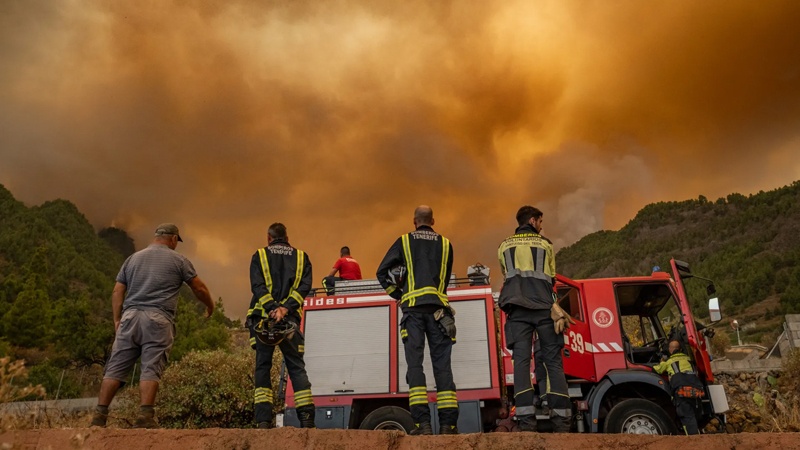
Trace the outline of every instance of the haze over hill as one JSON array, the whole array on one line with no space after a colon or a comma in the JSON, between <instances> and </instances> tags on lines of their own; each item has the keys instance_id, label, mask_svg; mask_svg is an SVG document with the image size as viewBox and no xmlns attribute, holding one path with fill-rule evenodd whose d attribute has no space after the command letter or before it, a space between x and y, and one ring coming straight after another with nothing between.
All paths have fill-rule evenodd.
<instances>
[{"instance_id":1,"label":"haze over hill","mask_svg":"<svg viewBox=\"0 0 800 450\"><path fill-rule=\"evenodd\" d=\"M675 2L495 1L468 2L392 1L285 2L221 1L58 2L10 0L0 2L0 181L28 205L63 197L75 203L97 230L112 225L126 229L140 246L149 241L158 222L177 222L187 238L180 250L192 258L214 294L229 299L232 315L242 317L249 297L246 265L254 249L264 244L266 227L273 221L286 222L293 243L307 251L314 265L316 285L334 262L340 245L349 244L369 275L393 240L411 227L411 210L422 202L434 207L438 229L454 242L457 273L478 260L497 270L494 255L497 243L514 229L513 214L521 204L534 203L546 212L545 231L562 247L593 231L622 227L645 203L768 189L800 179L800 2L792 0Z\"/></svg>"}]
</instances>

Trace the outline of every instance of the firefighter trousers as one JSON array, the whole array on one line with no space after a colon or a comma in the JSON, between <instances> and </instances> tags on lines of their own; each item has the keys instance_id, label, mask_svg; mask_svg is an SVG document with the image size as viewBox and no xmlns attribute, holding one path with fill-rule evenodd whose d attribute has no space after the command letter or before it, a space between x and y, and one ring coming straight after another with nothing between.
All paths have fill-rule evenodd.
<instances>
[{"instance_id":1,"label":"firefighter trousers","mask_svg":"<svg viewBox=\"0 0 800 450\"><path fill-rule=\"evenodd\" d=\"M685 398L674 396L674 402L676 409L676 414L682 426L682 431L687 435L694 435L699 434L699 430L695 412L697 404L697 400L693 398Z\"/></svg>"},{"instance_id":2,"label":"firefighter trousers","mask_svg":"<svg viewBox=\"0 0 800 450\"><path fill-rule=\"evenodd\" d=\"M437 407L440 426L456 426L458 418L458 408L456 388L453 378L451 364L451 353L453 341L435 319L433 313L412 311L405 311L401 323L401 336L404 346L405 356L408 368L406 376L406 380L409 386L409 404L412 417L417 424L431 421L427 397L427 385L423 367L425 341L427 336L437 393Z\"/></svg>"},{"instance_id":3,"label":"firefighter trousers","mask_svg":"<svg viewBox=\"0 0 800 450\"><path fill-rule=\"evenodd\" d=\"M572 416L571 406L561 353L564 343L562 335L556 334L549 310L536 310L513 306L507 313L507 321L505 327L506 345L513 353L514 377L514 400L517 416L526 416L535 414L534 399L534 389L531 382L531 356L533 349L533 333L537 333L537 350L534 356L537 368L536 377L539 395L542 400L546 401L551 411L561 418L568 418Z\"/></svg>"},{"instance_id":4,"label":"firefighter trousers","mask_svg":"<svg viewBox=\"0 0 800 450\"><path fill-rule=\"evenodd\" d=\"M303 357L304 351L304 337L298 329L290 339L285 339L278 345L283 355L284 359L294 391L294 399L296 408L300 409L304 407L314 408L311 390L311 384L308 378ZM264 344L256 339L255 388L254 407L255 423L272 422L274 397L272 387L271 372L275 347Z\"/></svg>"}]
</instances>

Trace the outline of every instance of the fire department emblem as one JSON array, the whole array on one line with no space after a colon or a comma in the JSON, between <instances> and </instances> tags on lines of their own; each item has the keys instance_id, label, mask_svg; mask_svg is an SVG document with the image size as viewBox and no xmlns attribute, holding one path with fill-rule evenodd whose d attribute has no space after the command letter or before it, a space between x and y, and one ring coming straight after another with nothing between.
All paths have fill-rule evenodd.
<instances>
[{"instance_id":1,"label":"fire department emblem","mask_svg":"<svg viewBox=\"0 0 800 450\"><path fill-rule=\"evenodd\" d=\"M602 307L595 309L592 315L592 319L594 323L598 326L602 328L606 328L612 325L614 321L613 315L609 309Z\"/></svg>"}]
</instances>

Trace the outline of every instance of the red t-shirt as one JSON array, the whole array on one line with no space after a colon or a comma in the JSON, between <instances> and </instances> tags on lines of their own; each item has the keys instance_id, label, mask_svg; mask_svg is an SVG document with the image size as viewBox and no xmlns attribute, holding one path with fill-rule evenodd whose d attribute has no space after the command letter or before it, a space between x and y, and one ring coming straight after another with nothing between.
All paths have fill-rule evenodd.
<instances>
[{"instance_id":1,"label":"red t-shirt","mask_svg":"<svg viewBox=\"0 0 800 450\"><path fill-rule=\"evenodd\" d=\"M362 277L359 264L354 258L350 257L342 257L337 260L333 267L335 269L339 269L339 277L346 280L358 280L362 279Z\"/></svg>"}]
</instances>

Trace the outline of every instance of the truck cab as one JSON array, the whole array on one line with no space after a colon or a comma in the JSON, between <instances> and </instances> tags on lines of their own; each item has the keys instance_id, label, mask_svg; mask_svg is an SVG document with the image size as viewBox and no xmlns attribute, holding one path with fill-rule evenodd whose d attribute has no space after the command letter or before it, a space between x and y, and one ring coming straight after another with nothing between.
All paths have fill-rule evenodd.
<instances>
[{"instance_id":1,"label":"truck cab","mask_svg":"<svg viewBox=\"0 0 800 450\"><path fill-rule=\"evenodd\" d=\"M723 387L713 384L706 337L713 334L713 329L698 324L693 317L683 280L693 277L687 263L671 260L673 275L657 270L648 276L573 280L558 274L556 287L559 305L573 317L576 323L564 332L563 362L576 412L574 424L576 431L647 434L672 434L676 432L676 417L667 378L652 370L666 353L668 340L679 339L685 353L691 357L707 390L698 417L701 427L728 410ZM713 319L720 320L718 299L711 299L710 310ZM504 363L507 374L511 371L509 354ZM705 290L710 294L714 292L713 282ZM546 411L539 418L548 418Z\"/></svg>"}]
</instances>

